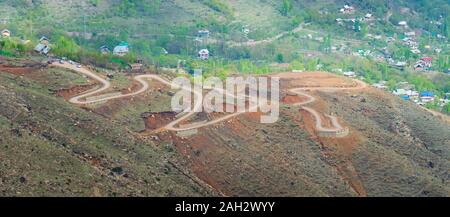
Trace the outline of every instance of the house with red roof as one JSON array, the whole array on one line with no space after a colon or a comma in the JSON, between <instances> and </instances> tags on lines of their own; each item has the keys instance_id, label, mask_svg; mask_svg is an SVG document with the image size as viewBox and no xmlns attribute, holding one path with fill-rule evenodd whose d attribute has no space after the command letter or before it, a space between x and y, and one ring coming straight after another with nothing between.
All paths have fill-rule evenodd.
<instances>
[{"instance_id":1,"label":"house with red roof","mask_svg":"<svg viewBox=\"0 0 450 217\"><path fill-rule=\"evenodd\" d=\"M419 60L418 60L414 66L415 69L418 70L422 70L429 69L433 66L432 65L433 58L429 57L424 57Z\"/></svg>"}]
</instances>

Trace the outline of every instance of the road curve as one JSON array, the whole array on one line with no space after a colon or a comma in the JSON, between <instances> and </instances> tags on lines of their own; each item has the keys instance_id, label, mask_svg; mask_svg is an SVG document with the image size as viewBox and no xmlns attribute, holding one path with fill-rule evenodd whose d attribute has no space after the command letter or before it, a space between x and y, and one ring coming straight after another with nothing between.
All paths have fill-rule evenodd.
<instances>
[{"instance_id":1,"label":"road curve","mask_svg":"<svg viewBox=\"0 0 450 217\"><path fill-rule=\"evenodd\" d=\"M299 103L295 103L294 106L300 106L304 110L310 113L314 117L315 121L315 127L318 132L324 132L333 133L333 132L337 133L346 130L338 123L337 117L330 115L324 115L331 120L332 127L323 127L322 120L319 114L315 109L309 107L303 106L312 103L317 99L303 91L310 90L325 90L330 91L345 90L349 90L362 89L368 86L363 82L355 79L356 85L351 87L310 87L294 88L289 90L290 92L300 96L303 96L307 98L307 100Z\"/></svg>"},{"instance_id":2,"label":"road curve","mask_svg":"<svg viewBox=\"0 0 450 217\"><path fill-rule=\"evenodd\" d=\"M89 77L94 79L102 84L102 85L99 89L95 88L91 90L90 90L83 94L78 96L76 96L70 99L69 102L76 104L86 104L93 103L93 101L89 102L79 100L102 92L110 88L111 85L109 81L106 80L92 72L87 69L82 67L78 68L74 65L72 65L67 63L61 64L56 62L52 64L52 65L68 69L79 72Z\"/></svg>"}]
</instances>

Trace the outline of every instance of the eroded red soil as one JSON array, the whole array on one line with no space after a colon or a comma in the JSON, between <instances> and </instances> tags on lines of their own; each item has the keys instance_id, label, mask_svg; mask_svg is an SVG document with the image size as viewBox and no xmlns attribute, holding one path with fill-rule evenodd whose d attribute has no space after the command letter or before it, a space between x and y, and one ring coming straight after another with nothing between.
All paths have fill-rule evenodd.
<instances>
[{"instance_id":1,"label":"eroded red soil","mask_svg":"<svg viewBox=\"0 0 450 217\"><path fill-rule=\"evenodd\" d=\"M69 88L65 89L61 89L56 92L56 95L62 97L66 100L68 100L73 97L78 95L93 88L94 88L95 84L91 84L87 85L82 85L76 86Z\"/></svg>"}]
</instances>

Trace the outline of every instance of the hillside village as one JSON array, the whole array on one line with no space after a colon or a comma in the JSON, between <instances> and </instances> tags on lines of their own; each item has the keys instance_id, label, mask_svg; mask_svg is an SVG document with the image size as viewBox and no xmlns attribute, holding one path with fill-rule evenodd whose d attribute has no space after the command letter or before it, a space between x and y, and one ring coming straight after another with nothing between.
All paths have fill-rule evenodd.
<instances>
[{"instance_id":1,"label":"hillside village","mask_svg":"<svg viewBox=\"0 0 450 217\"><path fill-rule=\"evenodd\" d=\"M422 106L432 105L440 110L446 105L450 104L450 92L441 97L437 96L431 91L423 91L419 93L415 88L415 86L406 82L399 82L391 93L405 100L414 102L416 104ZM50 41L46 36L42 36L39 40L39 42L34 49L34 51L43 55L48 56L51 50ZM113 55L122 57L128 54L130 50L129 43L121 41L113 50L112 53ZM413 68L416 70L427 70L431 68L432 64L432 58L428 57L424 57L417 61ZM143 62L138 62L129 64L130 72L137 73L142 72ZM209 59L209 51L206 49L199 50L198 59L205 61ZM373 87L384 90L389 91L389 89L386 85L386 81L380 81L380 82L372 84ZM111 51L106 45L99 48L99 52L103 55L109 55ZM347 72L343 72L342 75L351 78L358 78L357 73L349 71ZM6 29L2 31L2 37L7 38L11 37L11 32ZM200 37L207 37L210 31L204 30L199 30L199 35L204 34ZM61 63L68 59L65 57L59 57ZM51 56L52 61L57 61L58 57ZM78 64L70 60L69 60L71 64ZM358 77L363 81L365 77ZM341 68L336 70L342 72ZM186 71L182 69L178 69L181 71ZM398 62L395 66L399 66ZM114 76L110 76L111 80ZM405 65L401 66L405 68ZM354 54L358 55L359 53Z\"/></svg>"},{"instance_id":2,"label":"hillside village","mask_svg":"<svg viewBox=\"0 0 450 217\"><path fill-rule=\"evenodd\" d=\"M401 34L396 37L394 36L375 35L368 33L364 36L372 40L384 41L388 45L400 40L403 45L407 46L412 54L418 55L422 55L422 53L428 53L439 54L443 49L434 45L424 44L423 48L419 48L418 37L423 34L431 34L419 29L413 29L409 27L407 21L399 21L396 27L400 32ZM360 56L370 56L380 61L385 61L391 65L391 66L403 68L409 66L419 71L430 70L432 67L433 58L425 56L409 64L405 61L401 60L395 60L392 55L387 46L382 47L377 47L376 50L359 50L351 55ZM369 26L373 26L377 20L381 20L381 18L377 18L372 14L368 13L361 17L357 17L337 18L336 21L338 25L348 28L358 32L361 31L361 23L364 23ZM346 5L339 11L344 15L354 14L356 10L353 6ZM443 16L440 16L440 21L430 21L430 23L438 26L442 25ZM446 37L439 34L437 34L436 38L446 40ZM446 73L450 73L449 68L443 72ZM332 47L332 50L336 50L336 47Z\"/></svg>"}]
</instances>

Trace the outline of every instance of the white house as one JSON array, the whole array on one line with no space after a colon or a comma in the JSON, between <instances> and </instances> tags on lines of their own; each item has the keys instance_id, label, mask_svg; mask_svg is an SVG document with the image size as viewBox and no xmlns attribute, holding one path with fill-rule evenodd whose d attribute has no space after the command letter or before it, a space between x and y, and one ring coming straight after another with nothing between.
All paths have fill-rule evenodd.
<instances>
[{"instance_id":1,"label":"white house","mask_svg":"<svg viewBox=\"0 0 450 217\"><path fill-rule=\"evenodd\" d=\"M113 54L119 56L124 56L129 53L129 44L126 42L121 42L120 44L113 49Z\"/></svg>"},{"instance_id":2,"label":"white house","mask_svg":"<svg viewBox=\"0 0 450 217\"><path fill-rule=\"evenodd\" d=\"M419 92L417 91L411 90L407 90L406 92L406 96L407 94L411 99L415 99L419 97Z\"/></svg>"},{"instance_id":3,"label":"white house","mask_svg":"<svg viewBox=\"0 0 450 217\"><path fill-rule=\"evenodd\" d=\"M407 27L407 22L405 21L400 21L398 24L398 25L403 27Z\"/></svg>"},{"instance_id":4,"label":"white house","mask_svg":"<svg viewBox=\"0 0 450 217\"><path fill-rule=\"evenodd\" d=\"M404 67L408 64L406 62L402 61L397 61L399 62L395 63L395 66L400 67Z\"/></svg>"},{"instance_id":5,"label":"white house","mask_svg":"<svg viewBox=\"0 0 450 217\"><path fill-rule=\"evenodd\" d=\"M413 31L409 31L411 32L407 32L403 33L405 34L405 36L411 37L416 36L416 33Z\"/></svg>"},{"instance_id":6,"label":"white house","mask_svg":"<svg viewBox=\"0 0 450 217\"><path fill-rule=\"evenodd\" d=\"M404 89L397 89L393 91L393 94L398 96L402 95L406 95L407 91Z\"/></svg>"},{"instance_id":7,"label":"white house","mask_svg":"<svg viewBox=\"0 0 450 217\"><path fill-rule=\"evenodd\" d=\"M432 67L432 63L433 59L430 57L425 57L423 58L422 58L415 63L414 68L417 70L421 70L428 69Z\"/></svg>"},{"instance_id":8,"label":"white house","mask_svg":"<svg viewBox=\"0 0 450 217\"><path fill-rule=\"evenodd\" d=\"M207 49L203 49L198 52L198 57L203 60L208 60L209 58L209 51Z\"/></svg>"},{"instance_id":9,"label":"white house","mask_svg":"<svg viewBox=\"0 0 450 217\"><path fill-rule=\"evenodd\" d=\"M344 72L343 75L347 77L352 77L350 78L356 77L356 73L352 71L346 71L348 72Z\"/></svg>"},{"instance_id":10,"label":"white house","mask_svg":"<svg viewBox=\"0 0 450 217\"><path fill-rule=\"evenodd\" d=\"M346 5L344 5L344 7L340 9L340 12L344 14L350 14L354 12L355 10L356 9L352 6Z\"/></svg>"},{"instance_id":11,"label":"white house","mask_svg":"<svg viewBox=\"0 0 450 217\"><path fill-rule=\"evenodd\" d=\"M7 29L5 29L1 31L1 36L5 38L10 37L11 36L11 32Z\"/></svg>"}]
</instances>

